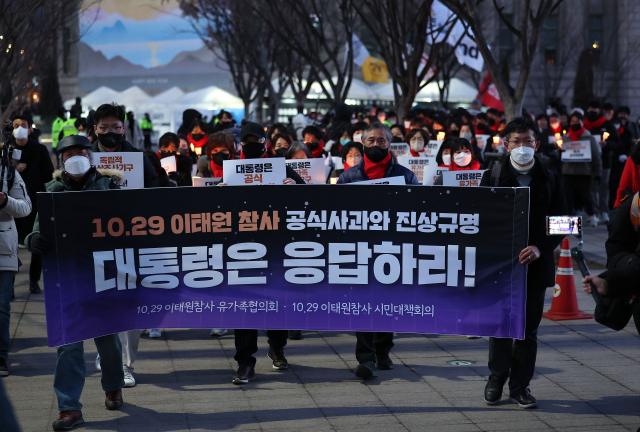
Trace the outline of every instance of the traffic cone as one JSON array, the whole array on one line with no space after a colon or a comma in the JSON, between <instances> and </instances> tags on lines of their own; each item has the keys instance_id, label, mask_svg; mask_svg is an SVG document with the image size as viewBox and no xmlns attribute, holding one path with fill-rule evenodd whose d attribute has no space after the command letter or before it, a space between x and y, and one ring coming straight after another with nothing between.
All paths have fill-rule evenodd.
<instances>
[{"instance_id":1,"label":"traffic cone","mask_svg":"<svg viewBox=\"0 0 640 432\"><path fill-rule=\"evenodd\" d=\"M593 316L585 314L578 309L572 262L569 240L565 238L562 245L553 296L552 305L548 312L543 313L543 317L555 321L564 320L591 319Z\"/></svg>"}]
</instances>

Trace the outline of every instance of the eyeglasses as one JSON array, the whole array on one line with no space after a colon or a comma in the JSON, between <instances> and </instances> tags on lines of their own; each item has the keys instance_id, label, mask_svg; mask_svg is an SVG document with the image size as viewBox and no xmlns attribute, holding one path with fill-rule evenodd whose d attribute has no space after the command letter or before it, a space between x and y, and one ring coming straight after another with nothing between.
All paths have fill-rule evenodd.
<instances>
[{"instance_id":1,"label":"eyeglasses","mask_svg":"<svg viewBox=\"0 0 640 432\"><path fill-rule=\"evenodd\" d=\"M123 129L123 126L111 125L113 126L97 126L97 129L99 133L109 133L107 132L121 133Z\"/></svg>"},{"instance_id":2,"label":"eyeglasses","mask_svg":"<svg viewBox=\"0 0 640 432\"><path fill-rule=\"evenodd\" d=\"M508 143L511 147L516 148L525 145L529 147L534 147L536 141L532 140L526 140L522 141L516 140L512 140L514 141L508 141Z\"/></svg>"}]
</instances>

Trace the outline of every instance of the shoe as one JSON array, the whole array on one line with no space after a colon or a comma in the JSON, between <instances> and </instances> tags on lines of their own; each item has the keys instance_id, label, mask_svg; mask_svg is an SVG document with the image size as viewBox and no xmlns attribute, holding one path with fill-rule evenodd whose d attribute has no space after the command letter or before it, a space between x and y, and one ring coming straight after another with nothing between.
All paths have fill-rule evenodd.
<instances>
[{"instance_id":1,"label":"shoe","mask_svg":"<svg viewBox=\"0 0 640 432\"><path fill-rule=\"evenodd\" d=\"M388 355L384 355L386 356L377 356L377 359L375 365L376 366L378 370L390 370L394 368L394 365L392 361Z\"/></svg>"},{"instance_id":2,"label":"shoe","mask_svg":"<svg viewBox=\"0 0 640 432\"><path fill-rule=\"evenodd\" d=\"M73 410L71 411L61 411L57 420L53 422L52 426L54 430L70 430L75 426L84 423L84 420L82 416L82 412L79 410Z\"/></svg>"},{"instance_id":3,"label":"shoe","mask_svg":"<svg viewBox=\"0 0 640 432\"><path fill-rule=\"evenodd\" d=\"M588 217L585 222L586 226L591 227L597 227L599 221L598 217L594 214L594 215Z\"/></svg>"},{"instance_id":4,"label":"shoe","mask_svg":"<svg viewBox=\"0 0 640 432\"><path fill-rule=\"evenodd\" d=\"M7 362L5 359L1 359L0 357L0 377L4 377L9 376L9 372Z\"/></svg>"},{"instance_id":5,"label":"shoe","mask_svg":"<svg viewBox=\"0 0 640 432\"><path fill-rule=\"evenodd\" d=\"M107 410L118 410L123 405L122 390L117 390L119 391L107 392L105 390L105 405Z\"/></svg>"},{"instance_id":6,"label":"shoe","mask_svg":"<svg viewBox=\"0 0 640 432\"><path fill-rule=\"evenodd\" d=\"M215 337L220 337L226 334L227 334L228 330L226 329L211 329L210 334L210 336Z\"/></svg>"},{"instance_id":7,"label":"shoe","mask_svg":"<svg viewBox=\"0 0 640 432\"><path fill-rule=\"evenodd\" d=\"M240 385L245 384L252 380L256 379L255 372L255 367L248 365L240 365L232 381L233 384Z\"/></svg>"},{"instance_id":8,"label":"shoe","mask_svg":"<svg viewBox=\"0 0 640 432\"><path fill-rule=\"evenodd\" d=\"M600 214L600 222L602 222L604 224L608 224L610 220L609 217L608 213L604 212Z\"/></svg>"},{"instance_id":9,"label":"shoe","mask_svg":"<svg viewBox=\"0 0 640 432\"><path fill-rule=\"evenodd\" d=\"M283 348L277 349L270 347L268 352L268 356L273 362L273 369L278 370L286 370L288 367L288 363L285 357Z\"/></svg>"},{"instance_id":10,"label":"shoe","mask_svg":"<svg viewBox=\"0 0 640 432\"><path fill-rule=\"evenodd\" d=\"M161 338L161 329L150 329L149 332L149 337L152 338Z\"/></svg>"},{"instance_id":11,"label":"shoe","mask_svg":"<svg viewBox=\"0 0 640 432\"><path fill-rule=\"evenodd\" d=\"M101 371L100 357L98 353L95 363L95 366L98 371Z\"/></svg>"},{"instance_id":12,"label":"shoe","mask_svg":"<svg viewBox=\"0 0 640 432\"><path fill-rule=\"evenodd\" d=\"M24 244L20 243L18 245L19 250L20 249L26 249L26 246Z\"/></svg>"},{"instance_id":13,"label":"shoe","mask_svg":"<svg viewBox=\"0 0 640 432\"><path fill-rule=\"evenodd\" d=\"M127 388L134 387L136 386L136 382L130 369L126 367L123 367L124 377L124 387Z\"/></svg>"},{"instance_id":14,"label":"shoe","mask_svg":"<svg viewBox=\"0 0 640 432\"><path fill-rule=\"evenodd\" d=\"M510 401L518 404L522 408L528 409L537 408L538 404L536 399L532 396L528 388L520 390L510 394Z\"/></svg>"},{"instance_id":15,"label":"shoe","mask_svg":"<svg viewBox=\"0 0 640 432\"><path fill-rule=\"evenodd\" d=\"M30 283L29 290L31 294L38 294L42 292L37 281L30 281Z\"/></svg>"},{"instance_id":16,"label":"shoe","mask_svg":"<svg viewBox=\"0 0 640 432\"><path fill-rule=\"evenodd\" d=\"M366 362L360 363L355 372L356 376L364 380L368 380L378 376L377 375L374 370L374 364L370 360Z\"/></svg>"},{"instance_id":17,"label":"shoe","mask_svg":"<svg viewBox=\"0 0 640 432\"><path fill-rule=\"evenodd\" d=\"M489 405L494 405L500 402L502 396L503 388L504 384L506 380L501 379L495 376L496 375L491 375L487 384L485 388L484 397L485 402Z\"/></svg>"},{"instance_id":18,"label":"shoe","mask_svg":"<svg viewBox=\"0 0 640 432\"><path fill-rule=\"evenodd\" d=\"M301 330L290 330L289 333L289 339L292 340L299 340L303 339L302 333Z\"/></svg>"}]
</instances>

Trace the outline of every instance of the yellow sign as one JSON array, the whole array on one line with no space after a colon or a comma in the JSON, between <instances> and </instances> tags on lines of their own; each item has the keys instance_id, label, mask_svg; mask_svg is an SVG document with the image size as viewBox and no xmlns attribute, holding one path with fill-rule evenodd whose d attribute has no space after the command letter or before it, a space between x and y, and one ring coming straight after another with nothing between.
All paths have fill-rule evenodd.
<instances>
[{"instance_id":1,"label":"yellow sign","mask_svg":"<svg viewBox=\"0 0 640 432\"><path fill-rule=\"evenodd\" d=\"M388 73L388 69L386 63L381 59L369 56L362 66L363 77L365 82L388 83L390 82Z\"/></svg>"}]
</instances>

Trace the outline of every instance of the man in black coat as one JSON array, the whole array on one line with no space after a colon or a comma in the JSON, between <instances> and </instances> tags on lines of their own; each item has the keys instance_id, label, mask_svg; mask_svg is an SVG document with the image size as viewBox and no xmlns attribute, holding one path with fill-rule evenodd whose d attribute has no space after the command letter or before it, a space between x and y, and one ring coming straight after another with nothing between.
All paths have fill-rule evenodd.
<instances>
[{"instance_id":1,"label":"man in black coat","mask_svg":"<svg viewBox=\"0 0 640 432\"><path fill-rule=\"evenodd\" d=\"M555 265L553 252L562 240L563 236L547 236L547 216L558 216L567 214L567 207L560 178L547 169L534 155L541 143L537 139L539 130L535 122L527 117L520 117L511 121L504 130L506 147L511 157L500 167L499 176L490 176L491 186L508 187L530 187L529 237L528 246L519 253L518 259L521 264L528 266L526 307L525 340L514 340L509 338L490 338L489 351L489 367L491 375L485 389L485 401L490 405L498 403L501 398L504 384L509 377L510 400L524 408L537 408L537 401L530 393L528 387L534 373L537 350L537 330L542 317L546 288L555 285ZM486 175L482 181L490 179Z\"/></svg>"},{"instance_id":2,"label":"man in black coat","mask_svg":"<svg viewBox=\"0 0 640 432\"><path fill-rule=\"evenodd\" d=\"M20 172L26 186L28 194L32 204L32 211L30 215L23 218L15 218L19 239L19 244L23 244L25 237L31 233L37 213L37 192L45 192L45 184L51 180L54 169L48 150L31 134L33 130L33 124L30 114L17 114L12 117L15 142L14 158L16 171ZM29 272L30 285L29 289L32 294L40 293L39 281L42 271L42 260L40 255L32 254ZM20 157L16 158L16 149L21 152ZM28 137L23 138L25 131Z\"/></svg>"}]
</instances>

